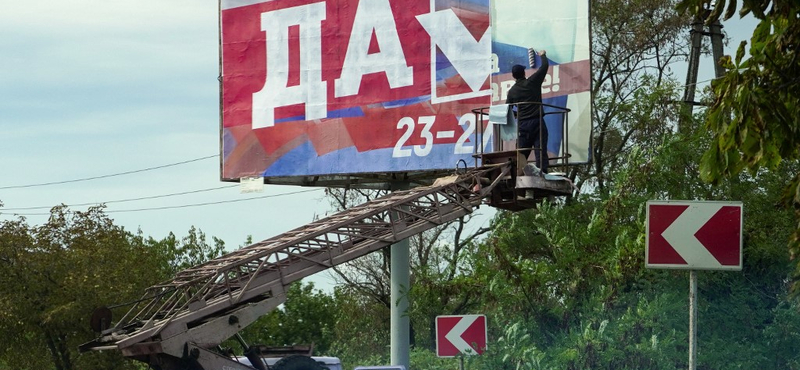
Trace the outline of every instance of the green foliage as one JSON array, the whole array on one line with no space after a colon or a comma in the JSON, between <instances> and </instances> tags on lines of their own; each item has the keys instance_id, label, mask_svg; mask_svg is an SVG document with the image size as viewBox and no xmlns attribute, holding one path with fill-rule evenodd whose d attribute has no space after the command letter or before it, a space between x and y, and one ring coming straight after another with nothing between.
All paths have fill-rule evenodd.
<instances>
[{"instance_id":1,"label":"green foliage","mask_svg":"<svg viewBox=\"0 0 800 370\"><path fill-rule=\"evenodd\" d=\"M712 83L715 98L705 124L714 136L711 146L702 159L702 176L708 181L717 183L726 178L735 178L744 168L755 174L761 168L776 170L783 160L794 161L800 159L800 86L800 49L800 3L792 0L742 0L739 16L751 15L760 20L750 39L749 49L744 41L740 44L735 57L726 56L720 60L727 73ZM788 183L784 190L783 201L795 208L797 225L789 241L789 247L794 257L800 255L800 172L796 171L788 175ZM724 15L724 19L732 18L740 4L737 0L721 0L715 2L715 7L706 15L707 22L715 21ZM704 0L682 0L678 7L678 11L687 11L699 16L705 16ZM800 279L800 262L795 262L795 279ZM749 53L749 58L745 59L745 52Z\"/></svg>"},{"instance_id":2,"label":"green foliage","mask_svg":"<svg viewBox=\"0 0 800 370\"><path fill-rule=\"evenodd\" d=\"M457 249L449 244L439 244L432 248L430 260L428 264L418 266L414 269L412 285L409 293L410 297L410 309L408 314L413 328L414 337L412 341L415 347L436 350L435 318L440 315L466 314L471 313L478 307L483 287L474 280L472 266L468 257L477 252L477 246L472 242L462 243L459 253L453 253Z\"/></svg>"},{"instance_id":3,"label":"green foliage","mask_svg":"<svg viewBox=\"0 0 800 370\"><path fill-rule=\"evenodd\" d=\"M151 238L151 243L158 243L160 247L159 249L163 254L161 260L168 263L165 267L170 271L169 275L173 275L174 273L199 264L222 255L225 251L225 243L220 238L212 237L213 245L208 243L205 233L194 226L191 226L187 235L180 240L176 237L174 233L170 232L167 237L157 242Z\"/></svg>"},{"instance_id":4,"label":"green foliage","mask_svg":"<svg viewBox=\"0 0 800 370\"><path fill-rule=\"evenodd\" d=\"M644 270L645 202L651 199L736 199L745 202L745 270L741 273L700 273L700 363L708 369L751 368L790 368L797 361L795 352L790 350L800 312L786 309L786 278L790 272L788 253L779 240L789 235L793 227L790 211L776 208L785 179L784 172L760 172L752 176L743 173L736 181L713 187L699 180L696 160L703 151L705 135L693 137L667 137L655 148L634 147L605 191L579 196L564 204L543 204L539 209L516 213L500 213L494 221L493 232L472 261L478 279L488 288L481 312L490 312L490 336L498 339L487 355L472 361L488 369L672 369L686 366L687 351L688 283L685 271ZM774 323L780 318L788 330L776 335Z\"/></svg>"},{"instance_id":5,"label":"green foliage","mask_svg":"<svg viewBox=\"0 0 800 370\"><path fill-rule=\"evenodd\" d=\"M798 312L800 312L800 307L795 300L794 302L785 302L780 304L774 308L772 314L774 321L768 324L764 330L764 339L763 348L769 349L762 354L765 364L769 364L771 368L800 369L800 353L797 349L797 343L800 343L800 318L798 318Z\"/></svg>"},{"instance_id":6,"label":"green foliage","mask_svg":"<svg viewBox=\"0 0 800 370\"><path fill-rule=\"evenodd\" d=\"M134 235L117 225L103 213L102 207L91 208L85 212L72 211L63 206L52 208L49 220L43 225L31 226L22 218L0 223L0 333L0 364L15 369L141 369L140 365L128 360L114 352L99 352L77 353L78 346L94 338L96 334L90 330L89 319L93 309L115 303L137 300L145 288L170 277L181 266L218 253L221 242L215 248L208 245L202 232L193 228L187 237L179 243L172 234L162 241L144 237L141 232ZM114 317L120 318L128 307L113 308Z\"/></svg>"},{"instance_id":7,"label":"green foliage","mask_svg":"<svg viewBox=\"0 0 800 370\"><path fill-rule=\"evenodd\" d=\"M334 292L334 296L337 303L336 322L334 331L335 339L330 352L341 359L345 369L349 369L362 365L389 364L389 348L390 338L389 329L390 313L388 307L370 297L363 294L360 290L347 286L337 286Z\"/></svg>"},{"instance_id":8,"label":"green foliage","mask_svg":"<svg viewBox=\"0 0 800 370\"><path fill-rule=\"evenodd\" d=\"M0 338L1 358L11 367L19 369L45 368L66 369L111 368L133 368L117 355L97 353L77 354L77 346L95 336L90 331L88 320L93 309L121 299L134 299L144 287L156 282L161 278L153 250L114 224L103 213L101 208L93 208L85 212L71 212L63 206L53 208L48 223L37 227L28 226L23 219L3 222L0 226L0 329L4 334Z\"/></svg>"},{"instance_id":9,"label":"green foliage","mask_svg":"<svg viewBox=\"0 0 800 370\"><path fill-rule=\"evenodd\" d=\"M305 284L301 282L291 285L288 290L286 302L278 309L272 311L255 322L240 333L248 344L260 344L272 346L313 345L315 355L331 355L330 348L334 338L334 328L337 316L337 309L333 297L315 289L313 283Z\"/></svg>"},{"instance_id":10,"label":"green foliage","mask_svg":"<svg viewBox=\"0 0 800 370\"><path fill-rule=\"evenodd\" d=\"M413 369L438 370L452 370L457 368L456 364L458 360L449 358L437 358L434 351L418 348L413 348L410 353L410 368Z\"/></svg>"},{"instance_id":11,"label":"green foliage","mask_svg":"<svg viewBox=\"0 0 800 370\"><path fill-rule=\"evenodd\" d=\"M578 178L576 183L581 190L586 191L584 183L601 191L619 167L624 166L627 155L635 146L656 144L676 126L678 117L677 106L673 103L678 97L677 85L670 78L670 65L683 58L688 43L683 35L688 18L673 11L676 0L604 0L592 2L591 10L592 32L592 94L593 102L592 117L594 128L592 135L592 164L584 168L576 167L573 171Z\"/></svg>"}]
</instances>

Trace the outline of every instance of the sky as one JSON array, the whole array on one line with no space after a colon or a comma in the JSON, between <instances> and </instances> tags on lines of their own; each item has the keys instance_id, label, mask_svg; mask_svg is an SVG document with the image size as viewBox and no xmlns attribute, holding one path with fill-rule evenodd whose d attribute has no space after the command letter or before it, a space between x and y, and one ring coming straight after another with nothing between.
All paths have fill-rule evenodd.
<instances>
[{"instance_id":1,"label":"sky","mask_svg":"<svg viewBox=\"0 0 800 370\"><path fill-rule=\"evenodd\" d=\"M141 229L144 235L163 239L170 231L182 238L192 225L225 241L228 248L237 248L250 236L257 241L294 229L329 213L331 209L322 189L267 185L262 193L241 194L237 185L219 181L218 9L216 0L31 0L6 3L0 13L0 130L0 221L24 215L32 226L46 222L50 206L64 203L76 210L86 210L86 204L106 203L108 215L131 232ZM488 225L492 210L484 206L475 226ZM725 48L725 54L734 54L738 40ZM739 28L747 33L753 32L751 24ZM704 70L713 70L708 61L703 61Z\"/></svg>"},{"instance_id":2,"label":"sky","mask_svg":"<svg viewBox=\"0 0 800 370\"><path fill-rule=\"evenodd\" d=\"M236 184L219 182L218 33L216 0L137 0L97 1L81 0L59 1L37 0L6 4L0 18L0 90L0 124L2 128L0 174L0 213L26 215L30 224L44 223L49 208L57 204L97 203L215 189L197 193L146 200L108 203L107 212L117 223L132 231L141 228L144 234L160 238L171 232L183 237L192 225L236 248L251 234L256 241L298 227L330 211L321 189L271 186L262 193L241 194ZM44 186L32 185L132 172L136 173L91 180ZM232 201L222 204L157 210L152 208ZM74 206L79 211L87 206Z\"/></svg>"}]
</instances>

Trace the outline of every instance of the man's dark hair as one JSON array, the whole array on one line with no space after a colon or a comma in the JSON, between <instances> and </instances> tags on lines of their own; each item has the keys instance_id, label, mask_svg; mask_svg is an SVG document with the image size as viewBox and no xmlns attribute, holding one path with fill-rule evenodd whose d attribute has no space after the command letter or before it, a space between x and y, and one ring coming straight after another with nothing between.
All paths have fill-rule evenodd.
<instances>
[{"instance_id":1,"label":"man's dark hair","mask_svg":"<svg viewBox=\"0 0 800 370\"><path fill-rule=\"evenodd\" d=\"M512 72L512 76L516 79L524 79L525 77L525 67L517 64L513 66L511 70Z\"/></svg>"}]
</instances>

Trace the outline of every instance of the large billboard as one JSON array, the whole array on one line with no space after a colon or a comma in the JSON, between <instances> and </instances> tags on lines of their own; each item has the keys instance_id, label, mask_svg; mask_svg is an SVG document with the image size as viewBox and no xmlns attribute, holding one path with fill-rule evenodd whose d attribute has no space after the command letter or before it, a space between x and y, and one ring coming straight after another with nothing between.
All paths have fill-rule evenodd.
<instances>
[{"instance_id":1,"label":"large billboard","mask_svg":"<svg viewBox=\"0 0 800 370\"><path fill-rule=\"evenodd\" d=\"M504 98L511 62L530 47L549 48L548 55L561 68L553 68L545 99L573 93L588 93L588 0L548 3L538 0L334 0L221 0L222 103L222 178L264 177L268 178L432 171L455 168L461 159L472 165L477 140L482 140L490 148L492 129L479 138L472 109L487 106ZM572 27L569 35L564 34L564 27ZM588 140L583 149L588 156Z\"/></svg>"}]
</instances>

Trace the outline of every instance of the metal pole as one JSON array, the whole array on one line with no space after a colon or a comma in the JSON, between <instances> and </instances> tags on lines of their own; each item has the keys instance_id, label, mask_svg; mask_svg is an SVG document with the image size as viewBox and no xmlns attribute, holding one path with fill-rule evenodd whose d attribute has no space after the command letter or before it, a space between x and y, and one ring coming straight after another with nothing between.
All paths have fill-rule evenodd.
<instances>
[{"instance_id":1,"label":"metal pole","mask_svg":"<svg viewBox=\"0 0 800 370\"><path fill-rule=\"evenodd\" d=\"M725 73L724 68L719 64L720 60L723 56L723 42L722 25L718 19L709 25L709 31L711 40L712 50L712 58L714 62L715 76L717 78L723 77Z\"/></svg>"},{"instance_id":2,"label":"metal pole","mask_svg":"<svg viewBox=\"0 0 800 370\"><path fill-rule=\"evenodd\" d=\"M464 370L465 369L464 362L464 356L462 355L463 356L459 356L460 364L460 370Z\"/></svg>"},{"instance_id":3,"label":"metal pole","mask_svg":"<svg viewBox=\"0 0 800 370\"><path fill-rule=\"evenodd\" d=\"M689 59L689 63L683 100L684 106L683 115L679 123L679 132L686 134L688 129L688 125L687 121L691 116L693 111L696 87L698 76L699 63L701 52L703 32L704 32L703 19L699 17L695 17L692 24L691 37L691 49Z\"/></svg>"},{"instance_id":4,"label":"metal pole","mask_svg":"<svg viewBox=\"0 0 800 370\"><path fill-rule=\"evenodd\" d=\"M542 134L545 128L544 127L545 123L543 117L543 113L544 107L540 102L539 107L539 150L537 153L534 149L533 151L536 155L535 159L540 163L540 170L545 171L541 169L545 167L543 156L544 152L546 149L546 144L543 148L542 142L543 140L543 136ZM533 143L530 145L534 145Z\"/></svg>"},{"instance_id":5,"label":"metal pole","mask_svg":"<svg viewBox=\"0 0 800 370\"><path fill-rule=\"evenodd\" d=\"M407 311L409 306L408 293L410 286L410 267L409 250L410 244L408 238L394 244L390 248L390 293L391 297L390 318L390 359L392 365L400 365L409 370L410 358L410 322ZM392 183L392 190L400 190L409 188L408 182Z\"/></svg>"},{"instance_id":6,"label":"metal pole","mask_svg":"<svg viewBox=\"0 0 800 370\"><path fill-rule=\"evenodd\" d=\"M697 292L697 270L690 270L690 283L689 306L690 315L689 316L689 363L688 370L696 370L697 350L697 323L698 315Z\"/></svg>"}]
</instances>

